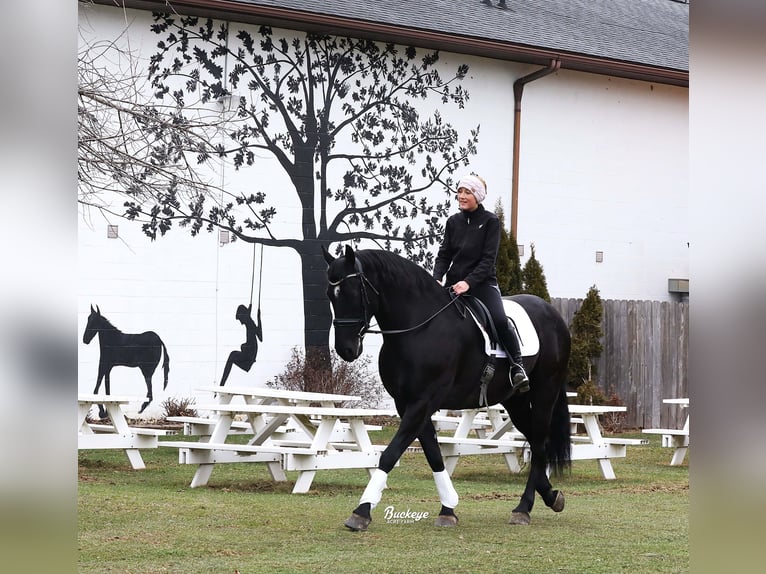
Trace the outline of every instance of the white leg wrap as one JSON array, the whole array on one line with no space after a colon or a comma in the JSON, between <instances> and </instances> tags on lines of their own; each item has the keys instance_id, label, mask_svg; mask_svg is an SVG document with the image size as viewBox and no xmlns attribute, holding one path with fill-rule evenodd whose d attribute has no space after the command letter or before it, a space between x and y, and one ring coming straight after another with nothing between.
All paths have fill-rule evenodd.
<instances>
[{"instance_id":1,"label":"white leg wrap","mask_svg":"<svg viewBox=\"0 0 766 574\"><path fill-rule=\"evenodd\" d=\"M444 470L440 472L434 472L433 474L441 504L446 507L454 509L457 505L459 500L458 494L454 488L447 470Z\"/></svg>"},{"instance_id":2,"label":"white leg wrap","mask_svg":"<svg viewBox=\"0 0 766 574\"><path fill-rule=\"evenodd\" d=\"M366 503L370 503L373 510L381 500L383 491L386 487L387 473L377 468L373 473L364 492L360 500L360 504Z\"/></svg>"}]
</instances>

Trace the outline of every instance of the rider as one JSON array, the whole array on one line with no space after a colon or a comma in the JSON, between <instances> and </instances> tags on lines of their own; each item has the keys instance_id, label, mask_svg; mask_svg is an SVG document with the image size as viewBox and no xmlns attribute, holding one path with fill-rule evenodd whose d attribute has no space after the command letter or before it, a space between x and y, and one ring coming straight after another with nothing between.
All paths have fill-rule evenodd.
<instances>
[{"instance_id":1,"label":"rider","mask_svg":"<svg viewBox=\"0 0 766 574\"><path fill-rule=\"evenodd\" d=\"M457 295L469 292L483 303L490 312L497 334L511 362L510 378L513 392L523 393L529 390L529 381L523 366L519 341L513 325L506 317L497 283L495 265L500 239L500 224L497 217L481 205L486 196L487 190L486 181L475 175L466 175L459 180L457 194L460 212L449 217L446 223L445 233L435 261L433 276L440 283L446 271L446 282Z\"/></svg>"}]
</instances>

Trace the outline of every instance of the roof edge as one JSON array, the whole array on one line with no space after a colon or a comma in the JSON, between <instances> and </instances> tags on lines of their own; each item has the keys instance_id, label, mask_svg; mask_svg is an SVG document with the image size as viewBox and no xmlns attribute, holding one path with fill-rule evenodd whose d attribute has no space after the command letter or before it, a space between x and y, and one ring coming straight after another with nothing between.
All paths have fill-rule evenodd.
<instances>
[{"instance_id":1,"label":"roof edge","mask_svg":"<svg viewBox=\"0 0 766 574\"><path fill-rule=\"evenodd\" d=\"M510 43L393 25L350 18L277 7L252 4L230 0L95 0L95 4L112 5L124 4L126 7L167 13L169 7L180 13L250 23L264 24L291 29L338 34L448 51L465 54L538 65L548 65L551 60L560 60L560 68L683 87L689 87L689 70L672 69L625 61L607 59L567 52L563 52L520 44Z\"/></svg>"}]
</instances>

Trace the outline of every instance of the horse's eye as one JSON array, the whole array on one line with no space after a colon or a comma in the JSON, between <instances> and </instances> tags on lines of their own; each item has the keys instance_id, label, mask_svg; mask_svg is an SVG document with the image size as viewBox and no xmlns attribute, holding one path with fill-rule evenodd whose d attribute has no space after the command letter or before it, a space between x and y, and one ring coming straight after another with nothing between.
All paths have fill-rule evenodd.
<instances>
[{"instance_id":1,"label":"horse's eye","mask_svg":"<svg viewBox=\"0 0 766 574\"><path fill-rule=\"evenodd\" d=\"M333 297L337 299L340 293L340 285L336 285L333 289Z\"/></svg>"}]
</instances>

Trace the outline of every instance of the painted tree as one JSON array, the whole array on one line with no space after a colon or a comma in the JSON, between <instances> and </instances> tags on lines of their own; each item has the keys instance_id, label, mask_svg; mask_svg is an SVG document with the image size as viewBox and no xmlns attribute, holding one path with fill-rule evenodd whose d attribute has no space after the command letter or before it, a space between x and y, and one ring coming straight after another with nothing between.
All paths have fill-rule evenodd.
<instances>
[{"instance_id":1,"label":"painted tree","mask_svg":"<svg viewBox=\"0 0 766 574\"><path fill-rule=\"evenodd\" d=\"M460 84L468 69L462 64L444 80L439 71L439 54L365 40L312 34L289 37L276 37L270 27L230 29L224 22L172 15L156 15L152 29L160 38L149 72L157 97L171 100L180 110L196 99L205 104L230 97L236 106L237 121L227 133L227 143L210 146L200 143L195 152L200 162L216 155L231 158L237 170L255 164L259 155L275 158L288 177L302 209L301 230L297 236L281 237L271 231L276 211L270 193L287 193L283 190L227 191L229 200L175 187L155 196L130 196L126 202L128 218L142 221L144 232L152 238L165 234L177 223L195 235L203 229L225 228L244 242L295 249L301 260L305 324L306 363L319 359L329 365L329 331L332 317L325 293L325 266L320 246L369 240L429 267L433 264L430 247L440 240L450 205L452 173L476 153L478 126L460 145L457 132L440 114L450 105L461 110L469 96ZM436 98L435 112L423 117L417 102Z\"/></svg>"}]
</instances>

